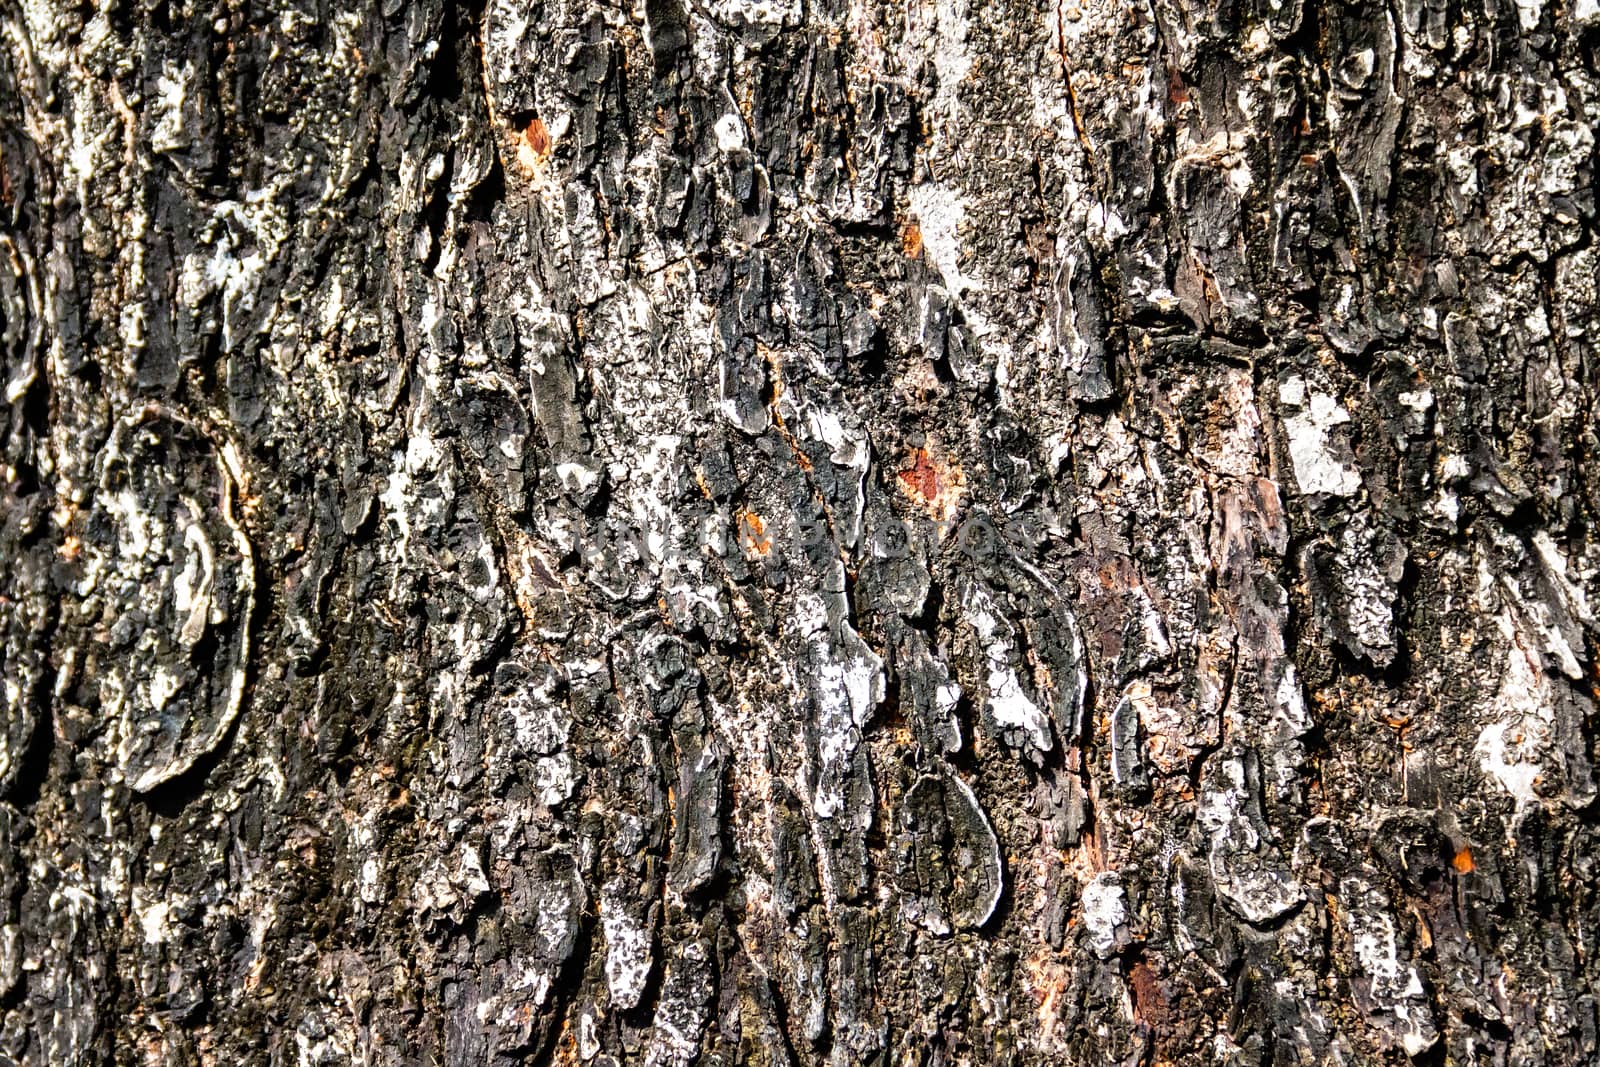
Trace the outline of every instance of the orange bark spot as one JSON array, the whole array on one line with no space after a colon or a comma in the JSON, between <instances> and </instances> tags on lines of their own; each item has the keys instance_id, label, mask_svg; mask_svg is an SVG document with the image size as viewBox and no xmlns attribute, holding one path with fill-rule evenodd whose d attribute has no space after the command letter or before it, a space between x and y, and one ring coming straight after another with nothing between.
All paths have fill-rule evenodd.
<instances>
[{"instance_id":1,"label":"orange bark spot","mask_svg":"<svg viewBox=\"0 0 1600 1067\"><path fill-rule=\"evenodd\" d=\"M1132 994L1136 1016L1158 1030L1166 1023L1168 1002L1160 980L1155 971L1145 962L1141 960L1133 965L1129 974L1129 983Z\"/></svg>"},{"instance_id":2,"label":"orange bark spot","mask_svg":"<svg viewBox=\"0 0 1600 1067\"><path fill-rule=\"evenodd\" d=\"M1472 872L1476 867L1469 848L1461 848L1452 859L1452 866L1457 873L1464 874Z\"/></svg>"},{"instance_id":3,"label":"orange bark spot","mask_svg":"<svg viewBox=\"0 0 1600 1067\"><path fill-rule=\"evenodd\" d=\"M906 496L930 514L942 520L948 520L957 510L965 485L964 475L959 467L940 457L936 447L931 441L928 447L914 449L896 474L899 487Z\"/></svg>"},{"instance_id":4,"label":"orange bark spot","mask_svg":"<svg viewBox=\"0 0 1600 1067\"><path fill-rule=\"evenodd\" d=\"M551 147L551 143L547 128L541 119L536 117L529 122L524 133L529 145L536 154L541 157L547 156Z\"/></svg>"},{"instance_id":5,"label":"orange bark spot","mask_svg":"<svg viewBox=\"0 0 1600 1067\"><path fill-rule=\"evenodd\" d=\"M913 454L911 466L902 469L898 476L906 490L926 503L931 502L938 496L940 485L938 470L934 465L927 450L919 447Z\"/></svg>"},{"instance_id":6,"label":"orange bark spot","mask_svg":"<svg viewBox=\"0 0 1600 1067\"><path fill-rule=\"evenodd\" d=\"M759 514L747 510L739 513L738 517L739 535L739 542L746 552L760 556L765 556L771 551L772 541L768 535L765 521Z\"/></svg>"},{"instance_id":7,"label":"orange bark spot","mask_svg":"<svg viewBox=\"0 0 1600 1067\"><path fill-rule=\"evenodd\" d=\"M535 116L523 129L512 134L517 162L527 177L541 176L551 153L552 141L545 123Z\"/></svg>"},{"instance_id":8,"label":"orange bark spot","mask_svg":"<svg viewBox=\"0 0 1600 1067\"><path fill-rule=\"evenodd\" d=\"M1190 93L1177 69L1169 70L1168 90L1169 100L1172 104L1180 105L1186 103L1190 100Z\"/></svg>"},{"instance_id":9,"label":"orange bark spot","mask_svg":"<svg viewBox=\"0 0 1600 1067\"><path fill-rule=\"evenodd\" d=\"M905 255L909 258L915 259L920 255L923 247L922 235L919 226L913 222L905 225L901 232L902 247Z\"/></svg>"}]
</instances>

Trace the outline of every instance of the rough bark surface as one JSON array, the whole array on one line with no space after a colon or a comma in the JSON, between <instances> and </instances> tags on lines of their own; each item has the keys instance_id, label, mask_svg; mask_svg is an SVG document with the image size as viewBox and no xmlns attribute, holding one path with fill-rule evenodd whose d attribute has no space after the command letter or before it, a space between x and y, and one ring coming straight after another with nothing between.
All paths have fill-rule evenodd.
<instances>
[{"instance_id":1,"label":"rough bark surface","mask_svg":"<svg viewBox=\"0 0 1600 1067\"><path fill-rule=\"evenodd\" d=\"M781 0L212 2L0 0L0 1062L43 1064L951 1063L1576 1064L1597 1062L1596 603L1597 597L1596 0L1137 0Z\"/></svg>"}]
</instances>

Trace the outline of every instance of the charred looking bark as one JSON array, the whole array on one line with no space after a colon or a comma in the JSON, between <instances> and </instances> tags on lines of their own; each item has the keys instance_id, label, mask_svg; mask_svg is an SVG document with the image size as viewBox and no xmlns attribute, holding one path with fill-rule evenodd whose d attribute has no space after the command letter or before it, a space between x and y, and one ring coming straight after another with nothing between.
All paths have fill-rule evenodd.
<instances>
[{"instance_id":1,"label":"charred looking bark","mask_svg":"<svg viewBox=\"0 0 1600 1067\"><path fill-rule=\"evenodd\" d=\"M1595 61L1600 13L1593 0L1061 3L717 0L280 3L4 0L0 36L0 1063L858 1063L1575 1064L1596 1062L1596 440Z\"/></svg>"}]
</instances>

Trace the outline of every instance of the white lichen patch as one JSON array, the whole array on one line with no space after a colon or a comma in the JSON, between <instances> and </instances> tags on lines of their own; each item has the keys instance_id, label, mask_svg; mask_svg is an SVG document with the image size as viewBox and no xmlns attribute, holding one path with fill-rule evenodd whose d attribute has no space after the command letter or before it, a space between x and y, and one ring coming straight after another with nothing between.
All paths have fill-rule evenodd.
<instances>
[{"instance_id":1,"label":"white lichen patch","mask_svg":"<svg viewBox=\"0 0 1600 1067\"><path fill-rule=\"evenodd\" d=\"M1339 537L1339 573L1345 592L1344 603L1346 623L1351 636L1363 652L1376 662L1387 662L1392 655L1395 643L1393 611L1397 585L1403 574L1404 556L1386 552L1377 542L1370 521L1363 512L1346 525Z\"/></svg>"},{"instance_id":2,"label":"white lichen patch","mask_svg":"<svg viewBox=\"0 0 1600 1067\"><path fill-rule=\"evenodd\" d=\"M1572 566L1567 555L1548 532L1540 530L1533 535L1532 541L1545 576L1556 594L1555 607L1557 611L1563 611L1572 623L1588 625L1595 620L1584 588L1594 581L1595 570ZM1560 625L1553 620L1542 620L1546 634L1546 649L1555 659L1562 672L1575 681L1581 677L1580 651L1574 648ZM1546 616L1556 612L1541 604Z\"/></svg>"},{"instance_id":3,"label":"white lichen patch","mask_svg":"<svg viewBox=\"0 0 1600 1067\"><path fill-rule=\"evenodd\" d=\"M151 151L158 153L181 149L188 144L183 112L186 100L197 74L192 62L186 62L181 69L169 68L157 77L152 109L155 118L150 137Z\"/></svg>"},{"instance_id":4,"label":"white lichen patch","mask_svg":"<svg viewBox=\"0 0 1600 1067\"><path fill-rule=\"evenodd\" d=\"M242 704L250 637L250 614L254 600L254 554L233 509L241 475L236 465L187 423L149 407L119 421L98 461L95 508L105 520L102 534L85 538L82 595L96 597L113 618L151 620L143 626L124 625L117 637L129 654L109 659L98 677L102 703L113 714L119 768L131 788L142 793L187 771L227 733ZM216 637L216 648L202 657L195 652L207 635ZM216 495L202 504L198 498L205 491Z\"/></svg>"},{"instance_id":5,"label":"white lichen patch","mask_svg":"<svg viewBox=\"0 0 1600 1067\"><path fill-rule=\"evenodd\" d=\"M797 598L793 623L809 647L810 670L807 682L808 694L815 716L818 761L813 806L819 818L832 818L846 806L845 788L852 758L861 741L861 729L884 696L884 663L846 622L839 622L837 639L830 635L827 610L820 595L808 594Z\"/></svg>"},{"instance_id":6,"label":"white lichen patch","mask_svg":"<svg viewBox=\"0 0 1600 1067\"><path fill-rule=\"evenodd\" d=\"M960 267L961 247L959 231L966 214L965 202L960 193L948 185L940 183L925 183L911 187L908 193L912 212L920 230L923 251L942 276L947 290L957 299L974 284L963 275Z\"/></svg>"},{"instance_id":7,"label":"white lichen patch","mask_svg":"<svg viewBox=\"0 0 1600 1067\"><path fill-rule=\"evenodd\" d=\"M1409 1056L1418 1056L1437 1042L1438 1036L1418 972L1409 959L1402 957L1402 945L1394 916L1381 891L1353 876L1340 882L1340 894L1353 955L1366 982L1357 984L1357 997L1370 1016L1399 1042Z\"/></svg>"},{"instance_id":8,"label":"white lichen patch","mask_svg":"<svg viewBox=\"0 0 1600 1067\"><path fill-rule=\"evenodd\" d=\"M1299 409L1283 419L1295 476L1301 492L1306 495L1323 494L1351 497L1361 488L1360 474L1341 460L1334 452L1332 434L1333 428L1351 422L1351 415L1333 396L1318 392L1309 392L1303 379L1291 378L1280 386L1280 398L1287 406Z\"/></svg>"},{"instance_id":9,"label":"white lichen patch","mask_svg":"<svg viewBox=\"0 0 1600 1067\"><path fill-rule=\"evenodd\" d=\"M675 497L682 472L678 457L682 438L672 434L661 434L639 441L639 450L632 462L631 475L635 490L630 495L630 506L637 530L643 534L645 545L656 562L663 561L666 545L674 527L674 516L669 501Z\"/></svg>"},{"instance_id":10,"label":"white lichen patch","mask_svg":"<svg viewBox=\"0 0 1600 1067\"><path fill-rule=\"evenodd\" d=\"M738 114L728 113L720 117L714 125L713 130L719 148L722 152L729 153L744 149L746 145L743 123Z\"/></svg>"},{"instance_id":11,"label":"white lichen patch","mask_svg":"<svg viewBox=\"0 0 1600 1067\"><path fill-rule=\"evenodd\" d=\"M901 42L899 61L904 70L915 70L925 63L931 63L935 80L934 91L928 105L928 113L935 127L934 140L936 151L942 149L958 118L959 88L973 70L974 60L968 37L970 33L970 0L917 0L905 7L906 34Z\"/></svg>"},{"instance_id":12,"label":"white lichen patch","mask_svg":"<svg viewBox=\"0 0 1600 1067\"><path fill-rule=\"evenodd\" d=\"M1102 872L1094 877L1082 890L1083 919L1090 947L1100 958L1107 958L1126 946L1129 941L1128 921L1129 917L1125 892L1118 875L1114 872Z\"/></svg>"},{"instance_id":13,"label":"white lichen patch","mask_svg":"<svg viewBox=\"0 0 1600 1067\"><path fill-rule=\"evenodd\" d=\"M490 90L513 81L521 73L520 68L528 51L524 40L534 25L529 7L507 0L497 0L489 5L483 16L482 50L486 83ZM490 97L491 107L499 103L491 90Z\"/></svg>"},{"instance_id":14,"label":"white lichen patch","mask_svg":"<svg viewBox=\"0 0 1600 1067\"><path fill-rule=\"evenodd\" d=\"M798 24L802 16L802 6L799 0L712 0L707 5L707 11L716 20L727 26L749 25L778 27Z\"/></svg>"},{"instance_id":15,"label":"white lichen patch","mask_svg":"<svg viewBox=\"0 0 1600 1067\"><path fill-rule=\"evenodd\" d=\"M1179 153L1173 164L1173 174L1177 175L1186 167L1205 167L1220 170L1229 189L1238 197L1246 196L1253 182L1253 176L1248 165L1247 154L1250 148L1250 139L1244 133L1220 131L1204 141L1195 142L1189 134L1187 127L1180 127L1177 142Z\"/></svg>"},{"instance_id":16,"label":"white lichen patch","mask_svg":"<svg viewBox=\"0 0 1600 1067\"><path fill-rule=\"evenodd\" d=\"M538 757L533 761L531 778L529 784L539 802L548 807L554 807L570 797L576 785L572 760L570 754L564 751L551 755Z\"/></svg>"},{"instance_id":17,"label":"white lichen patch","mask_svg":"<svg viewBox=\"0 0 1600 1067\"><path fill-rule=\"evenodd\" d=\"M173 899L167 895L153 896L142 888L134 888L132 898L132 909L140 928L145 945L159 945L168 938L168 922Z\"/></svg>"},{"instance_id":18,"label":"white lichen patch","mask_svg":"<svg viewBox=\"0 0 1600 1067\"><path fill-rule=\"evenodd\" d=\"M1025 692L1013 664L1014 646L1009 634L1011 628L1003 624L988 593L974 583L970 588L965 604L966 618L978 638L987 666L985 680L987 711L1001 729L1019 729L1039 752L1047 752L1054 746L1048 716Z\"/></svg>"},{"instance_id":19,"label":"white lichen patch","mask_svg":"<svg viewBox=\"0 0 1600 1067\"><path fill-rule=\"evenodd\" d=\"M1257 404L1251 375L1244 370L1229 368L1222 371L1223 380L1211 409L1217 416L1212 423L1216 429L1201 440L1203 448L1201 455L1207 466L1216 472L1242 478L1254 477L1260 474L1260 442L1261 416Z\"/></svg>"},{"instance_id":20,"label":"white lichen patch","mask_svg":"<svg viewBox=\"0 0 1600 1067\"><path fill-rule=\"evenodd\" d=\"M1148 681L1136 680L1125 688L1124 695L1146 738L1145 755L1163 774L1177 774L1186 770L1193 758L1195 750L1189 742L1185 717L1179 709L1156 701ZM1121 760L1121 753L1113 745L1112 758L1114 763Z\"/></svg>"},{"instance_id":21,"label":"white lichen patch","mask_svg":"<svg viewBox=\"0 0 1600 1067\"><path fill-rule=\"evenodd\" d=\"M1534 652L1519 646L1508 614L1501 617L1503 631L1512 638L1506 652L1505 666L1491 706L1494 720L1482 729L1474 749L1481 769L1511 795L1519 808L1539 802L1537 786L1544 771L1544 761L1555 723L1549 683Z\"/></svg>"},{"instance_id":22,"label":"white lichen patch","mask_svg":"<svg viewBox=\"0 0 1600 1067\"><path fill-rule=\"evenodd\" d=\"M626 1011L638 1006L651 968L652 937L650 931L632 917L623 905L628 891L622 883L615 881L606 884L601 893L600 916L606 944L605 971L612 1004L617 1010Z\"/></svg>"},{"instance_id":23,"label":"white lichen patch","mask_svg":"<svg viewBox=\"0 0 1600 1067\"><path fill-rule=\"evenodd\" d=\"M1220 764L1225 787L1205 792L1197 813L1200 826L1210 835L1209 866L1218 893L1247 921L1259 925L1271 922L1303 903L1304 891L1246 815L1246 774L1241 760L1229 758Z\"/></svg>"}]
</instances>

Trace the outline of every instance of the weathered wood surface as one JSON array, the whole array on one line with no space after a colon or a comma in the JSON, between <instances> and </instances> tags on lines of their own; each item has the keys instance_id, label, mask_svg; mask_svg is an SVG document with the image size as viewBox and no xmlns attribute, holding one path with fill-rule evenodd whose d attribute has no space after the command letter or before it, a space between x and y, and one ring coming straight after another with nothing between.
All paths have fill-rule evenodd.
<instances>
[{"instance_id":1,"label":"weathered wood surface","mask_svg":"<svg viewBox=\"0 0 1600 1067\"><path fill-rule=\"evenodd\" d=\"M0 5L0 715L0 1061L33 1064L1400 1063L1571 1065L1596 1062L1596 366L1595 129L1600 9L1593 0L1317 2L736 0L211 3L9 0Z\"/></svg>"}]
</instances>

